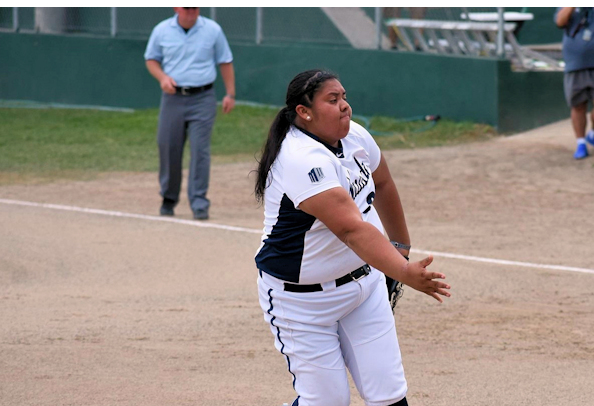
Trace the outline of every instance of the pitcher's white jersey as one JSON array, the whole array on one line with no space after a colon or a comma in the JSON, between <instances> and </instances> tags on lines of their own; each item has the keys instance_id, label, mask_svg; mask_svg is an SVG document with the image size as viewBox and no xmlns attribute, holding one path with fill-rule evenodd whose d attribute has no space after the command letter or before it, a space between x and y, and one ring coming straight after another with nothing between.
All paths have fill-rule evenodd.
<instances>
[{"instance_id":1,"label":"pitcher's white jersey","mask_svg":"<svg viewBox=\"0 0 594 406\"><path fill-rule=\"evenodd\" d=\"M322 283L339 278L363 265L364 261L330 231L322 222L298 208L300 203L310 197L335 187L342 187L349 193L361 212L364 220L374 225L383 233L383 227L376 211L372 204L375 196L375 186L371 175L379 166L381 155L379 148L367 130L351 120L349 134L340 141L339 148L335 148L320 141L316 136L294 126L291 127L282 143L281 149L269 173L264 198L265 219L262 240L255 258L258 269L275 277L290 282L302 284Z\"/></svg>"}]
</instances>

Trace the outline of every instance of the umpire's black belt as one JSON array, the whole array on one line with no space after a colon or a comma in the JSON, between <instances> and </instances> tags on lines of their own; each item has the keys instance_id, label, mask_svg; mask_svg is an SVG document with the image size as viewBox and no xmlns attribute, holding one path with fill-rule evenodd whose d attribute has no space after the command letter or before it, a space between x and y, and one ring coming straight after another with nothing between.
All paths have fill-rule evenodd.
<instances>
[{"instance_id":1,"label":"umpire's black belt","mask_svg":"<svg viewBox=\"0 0 594 406\"><path fill-rule=\"evenodd\" d=\"M340 278L336 279L336 288L352 281L356 281L368 275L371 270L369 265L366 264L361 267L351 272ZM302 293L311 292L323 291L322 284L317 284L301 285L284 282L284 290L286 291Z\"/></svg>"},{"instance_id":2,"label":"umpire's black belt","mask_svg":"<svg viewBox=\"0 0 594 406\"><path fill-rule=\"evenodd\" d=\"M175 87L176 91L176 94L180 94L186 96L190 95L194 95L205 91L210 89L213 87L213 83L198 87Z\"/></svg>"}]
</instances>

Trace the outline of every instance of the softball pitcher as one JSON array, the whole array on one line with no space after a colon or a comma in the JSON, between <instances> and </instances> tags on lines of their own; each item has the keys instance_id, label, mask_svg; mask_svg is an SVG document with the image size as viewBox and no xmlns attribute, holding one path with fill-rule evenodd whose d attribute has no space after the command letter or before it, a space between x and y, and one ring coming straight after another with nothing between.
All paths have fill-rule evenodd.
<instances>
[{"instance_id":1,"label":"softball pitcher","mask_svg":"<svg viewBox=\"0 0 594 406\"><path fill-rule=\"evenodd\" d=\"M408 263L409 236L399 196L386 162L371 135L361 126L351 121L352 110L346 100L346 92L336 76L320 69L299 73L288 86L285 106L278 114L271 127L258 168L255 190L257 199L264 204L265 219L262 240L255 259L259 272L258 283L259 301L275 339L275 346L285 358L297 396L292 406L346 406L351 402L346 367L350 371L359 393L368 406L406 405L407 386L391 307L388 298L385 275L442 301L441 296L450 297L449 285L441 281L446 275L426 270L433 257L428 257L418 262ZM396 250L384 234L399 243Z\"/></svg>"}]
</instances>

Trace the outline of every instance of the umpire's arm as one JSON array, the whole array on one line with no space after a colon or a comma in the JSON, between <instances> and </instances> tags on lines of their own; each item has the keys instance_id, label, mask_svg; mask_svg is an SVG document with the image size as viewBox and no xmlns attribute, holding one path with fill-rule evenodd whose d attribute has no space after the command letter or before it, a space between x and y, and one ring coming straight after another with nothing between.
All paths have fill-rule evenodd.
<instances>
[{"instance_id":1,"label":"umpire's arm","mask_svg":"<svg viewBox=\"0 0 594 406\"><path fill-rule=\"evenodd\" d=\"M221 74L226 90L226 94L223 99L222 104L222 110L224 114L228 113L232 111L235 105L235 95L236 97L235 88L235 77L233 63L232 62L228 63L221 63L219 67Z\"/></svg>"},{"instance_id":2,"label":"umpire's arm","mask_svg":"<svg viewBox=\"0 0 594 406\"><path fill-rule=\"evenodd\" d=\"M382 154L379 166L372 174L375 185L376 193L374 204L390 240L399 242L403 244L410 245L410 239L400 198L395 184L389 170L386 160ZM408 258L409 250L398 249L400 253Z\"/></svg>"}]
</instances>

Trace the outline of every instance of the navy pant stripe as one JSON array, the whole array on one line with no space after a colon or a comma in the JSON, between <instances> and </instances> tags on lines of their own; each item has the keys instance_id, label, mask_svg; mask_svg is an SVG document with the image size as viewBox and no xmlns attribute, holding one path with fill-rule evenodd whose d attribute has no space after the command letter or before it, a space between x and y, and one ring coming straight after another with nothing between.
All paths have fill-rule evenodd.
<instances>
[{"instance_id":1,"label":"navy pant stripe","mask_svg":"<svg viewBox=\"0 0 594 406\"><path fill-rule=\"evenodd\" d=\"M285 355L287 362L288 367L288 371L290 372L293 377L293 387L295 388L296 377L295 375L291 370L291 365L289 357L284 352L285 345L282 340L280 336L280 329L276 326L274 324L275 316L273 316L270 322L272 326L276 327L277 330L277 337L279 341L281 344L281 348L280 350L281 354ZM269 289L268 293L269 297L270 308L268 309L267 313L270 315L273 308L272 300L273 300L271 293L274 289Z\"/></svg>"}]
</instances>

